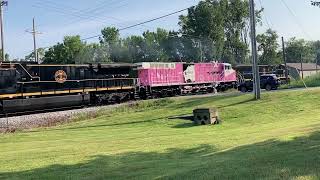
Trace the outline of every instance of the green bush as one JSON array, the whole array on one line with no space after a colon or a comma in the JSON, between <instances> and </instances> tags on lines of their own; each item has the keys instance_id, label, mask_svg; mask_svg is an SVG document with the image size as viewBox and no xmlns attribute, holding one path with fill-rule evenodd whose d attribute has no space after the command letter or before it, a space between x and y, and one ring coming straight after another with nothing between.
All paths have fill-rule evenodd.
<instances>
[{"instance_id":1,"label":"green bush","mask_svg":"<svg viewBox=\"0 0 320 180\"><path fill-rule=\"evenodd\" d=\"M309 77L308 77L302 80L296 80L292 81L289 85L284 85L281 87L285 89L288 88L300 88L305 87L306 84L307 87L320 87L320 73L317 74ZM304 84L305 82L305 85Z\"/></svg>"}]
</instances>

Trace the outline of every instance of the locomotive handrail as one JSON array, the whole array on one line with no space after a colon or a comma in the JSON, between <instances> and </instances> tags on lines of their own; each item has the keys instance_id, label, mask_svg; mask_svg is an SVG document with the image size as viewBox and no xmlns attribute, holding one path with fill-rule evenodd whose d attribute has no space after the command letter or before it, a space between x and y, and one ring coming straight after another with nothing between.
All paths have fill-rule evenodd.
<instances>
[{"instance_id":1,"label":"locomotive handrail","mask_svg":"<svg viewBox=\"0 0 320 180\"><path fill-rule=\"evenodd\" d=\"M67 80L64 82L80 82L95 81L105 81L120 80L135 80L138 78L112 78L110 79L92 79L76 80ZM30 81L26 82L16 82L20 84L25 84L40 83L59 83L56 81Z\"/></svg>"},{"instance_id":2,"label":"locomotive handrail","mask_svg":"<svg viewBox=\"0 0 320 180\"><path fill-rule=\"evenodd\" d=\"M31 79L36 78L38 78L40 82L40 77L38 76L32 76L26 69L26 68L19 63L16 64L19 65L23 70L23 71L27 73Z\"/></svg>"},{"instance_id":3,"label":"locomotive handrail","mask_svg":"<svg viewBox=\"0 0 320 180\"><path fill-rule=\"evenodd\" d=\"M98 91L117 90L130 89L134 89L136 86L137 79L135 78L115 78L111 79L94 79L90 80L90 79L79 81L79 87L69 88L71 87L64 87L58 88L56 85L54 88L50 89L45 89L47 90L42 89L34 91L26 91L25 86L26 88L26 83L27 84L42 83L40 82L17 82L21 85L20 87L20 91L13 94L0 94L0 99L5 98L19 97L45 95L67 94L76 93L84 93ZM57 86L58 82L54 81L54 82L50 81L50 83L56 83ZM125 81L118 81L116 80L121 79ZM84 83L89 82L89 85ZM92 86L91 83L95 83Z\"/></svg>"}]
</instances>

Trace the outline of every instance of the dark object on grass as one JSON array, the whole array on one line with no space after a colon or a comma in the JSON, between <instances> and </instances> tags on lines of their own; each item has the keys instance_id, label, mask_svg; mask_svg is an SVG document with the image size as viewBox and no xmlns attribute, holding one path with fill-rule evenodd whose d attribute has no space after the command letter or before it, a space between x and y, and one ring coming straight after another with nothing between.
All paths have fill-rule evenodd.
<instances>
[{"instance_id":1,"label":"dark object on grass","mask_svg":"<svg viewBox=\"0 0 320 180\"><path fill-rule=\"evenodd\" d=\"M194 119L194 123L198 125L204 125L215 124L219 124L220 122L218 115L218 112L216 108L200 108L202 109L197 109L193 110Z\"/></svg>"}]
</instances>

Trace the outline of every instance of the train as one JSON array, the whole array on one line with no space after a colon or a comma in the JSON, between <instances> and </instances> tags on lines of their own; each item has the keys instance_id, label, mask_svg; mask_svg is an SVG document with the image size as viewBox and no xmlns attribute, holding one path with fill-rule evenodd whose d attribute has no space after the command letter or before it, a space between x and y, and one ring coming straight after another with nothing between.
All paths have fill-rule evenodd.
<instances>
[{"instance_id":1,"label":"train","mask_svg":"<svg viewBox=\"0 0 320 180\"><path fill-rule=\"evenodd\" d=\"M89 105L103 105L111 103L119 103L124 101L185 95L199 93L211 93L217 90L224 90L237 87L237 74L230 64L217 62L203 63L165 62L145 62L133 64L81 64L83 65L69 64L62 65L54 64L41 64L25 62L0 63L0 114L6 114L64 107L73 107Z\"/></svg>"}]
</instances>

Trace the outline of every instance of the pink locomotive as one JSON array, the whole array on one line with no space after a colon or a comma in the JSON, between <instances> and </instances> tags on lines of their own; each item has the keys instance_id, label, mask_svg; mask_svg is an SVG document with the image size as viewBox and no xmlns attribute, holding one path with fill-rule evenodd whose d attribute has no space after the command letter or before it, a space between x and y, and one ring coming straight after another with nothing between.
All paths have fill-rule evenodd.
<instances>
[{"instance_id":1,"label":"pink locomotive","mask_svg":"<svg viewBox=\"0 0 320 180\"><path fill-rule=\"evenodd\" d=\"M148 62L138 63L138 76L139 80L140 92L144 92L148 96L159 97L171 95L178 95L190 93L203 92L213 92L215 89L220 90L225 90L229 88L236 87L237 81L236 71L232 69L231 64L214 62L210 63L168 63Z\"/></svg>"}]
</instances>

